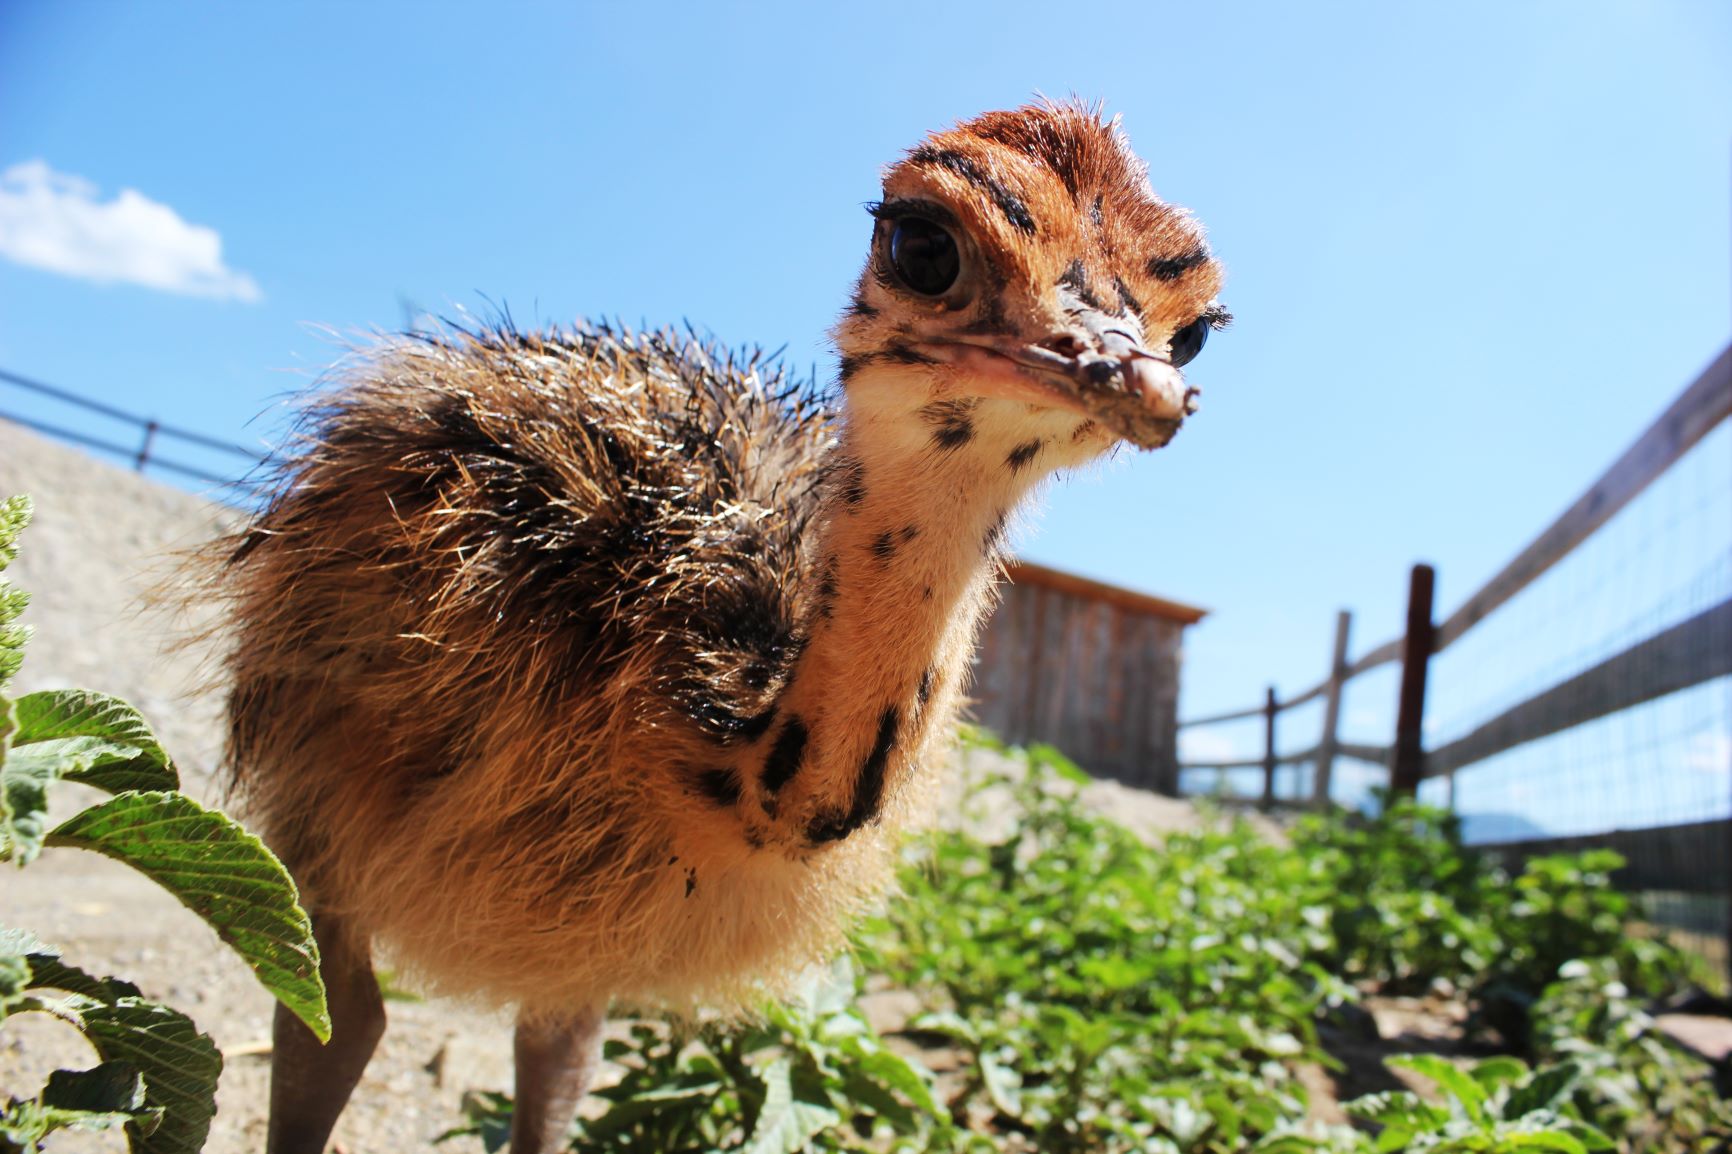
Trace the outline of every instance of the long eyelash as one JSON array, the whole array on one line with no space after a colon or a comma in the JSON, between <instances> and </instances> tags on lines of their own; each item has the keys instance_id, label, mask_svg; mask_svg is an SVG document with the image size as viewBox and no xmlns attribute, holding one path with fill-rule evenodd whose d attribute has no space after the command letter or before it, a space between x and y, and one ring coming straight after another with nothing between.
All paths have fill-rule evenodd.
<instances>
[{"instance_id":1,"label":"long eyelash","mask_svg":"<svg viewBox=\"0 0 1732 1154\"><path fill-rule=\"evenodd\" d=\"M1211 306L1201 314L1200 319L1204 320L1213 330L1218 331L1223 330L1230 326L1234 319L1231 313L1221 305L1216 304Z\"/></svg>"},{"instance_id":2,"label":"long eyelash","mask_svg":"<svg viewBox=\"0 0 1732 1154\"><path fill-rule=\"evenodd\" d=\"M960 227L954 213L943 205L933 201L916 198L901 198L882 202L868 202L865 207L874 218L880 220L896 220L912 216L954 229Z\"/></svg>"}]
</instances>

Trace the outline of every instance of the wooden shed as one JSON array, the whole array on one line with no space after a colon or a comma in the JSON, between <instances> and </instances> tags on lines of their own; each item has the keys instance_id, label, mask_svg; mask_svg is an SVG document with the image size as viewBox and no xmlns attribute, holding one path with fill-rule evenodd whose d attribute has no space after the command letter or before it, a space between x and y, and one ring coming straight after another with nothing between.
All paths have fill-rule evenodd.
<instances>
[{"instance_id":1,"label":"wooden shed","mask_svg":"<svg viewBox=\"0 0 1732 1154\"><path fill-rule=\"evenodd\" d=\"M1012 743L1046 742L1056 747L1092 773L1171 795L1178 793L1177 710L1183 629L1204 617L1202 609L1025 562L1010 562L1002 601L983 629L972 691L972 718Z\"/></svg>"}]
</instances>

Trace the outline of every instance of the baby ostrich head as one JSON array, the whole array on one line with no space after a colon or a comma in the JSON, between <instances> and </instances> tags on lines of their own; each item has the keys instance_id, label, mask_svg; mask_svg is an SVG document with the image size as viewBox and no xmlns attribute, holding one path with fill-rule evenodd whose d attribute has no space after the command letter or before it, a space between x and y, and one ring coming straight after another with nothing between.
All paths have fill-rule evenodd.
<instances>
[{"instance_id":1,"label":"baby ostrich head","mask_svg":"<svg viewBox=\"0 0 1732 1154\"><path fill-rule=\"evenodd\" d=\"M747 763L738 774L760 803L746 808L751 837L798 851L846 840L885 810L908 809L916 767L939 752L948 718L960 706L975 629L991 600L995 566L1007 519L1046 473L1090 460L1122 440L1149 449L1169 442L1196 401L1178 370L1229 317L1215 301L1221 274L1189 215L1158 200L1117 127L1084 107L1044 105L986 115L932 136L887 172L865 272L835 335L841 357L844 415L819 542L810 638L778 703L762 773Z\"/></svg>"},{"instance_id":2,"label":"baby ostrich head","mask_svg":"<svg viewBox=\"0 0 1732 1154\"><path fill-rule=\"evenodd\" d=\"M852 305L835 331L852 420L890 428L894 416L922 412L942 447L958 449L977 438L992 450L1008 443L1050 469L1092 457L1122 439L1147 449L1165 445L1197 403L1179 371L1230 318L1215 300L1222 276L1191 216L1158 200L1122 133L1087 107L1043 105L985 115L930 137L886 174L870 255Z\"/></svg>"}]
</instances>

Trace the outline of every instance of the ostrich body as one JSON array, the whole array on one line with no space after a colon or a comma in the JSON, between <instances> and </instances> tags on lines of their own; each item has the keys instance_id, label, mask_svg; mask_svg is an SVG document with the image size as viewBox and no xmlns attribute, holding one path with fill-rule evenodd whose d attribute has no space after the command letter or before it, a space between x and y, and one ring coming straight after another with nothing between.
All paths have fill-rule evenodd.
<instances>
[{"instance_id":1,"label":"ostrich body","mask_svg":"<svg viewBox=\"0 0 1732 1154\"><path fill-rule=\"evenodd\" d=\"M866 268L834 335L841 357L841 412L833 414L767 364L732 361L698 342L597 328L536 336L497 329L391 342L358 360L310 413L268 508L224 547L224 577L238 636L231 660L230 760L266 836L300 880L324 955L335 1033L323 1050L293 1016L277 1014L269 1149L277 1154L319 1151L385 1026L369 953L375 938L433 988L519 1007L514 1152L556 1149L592 1071L608 1002L671 1008L744 1004L838 947L849 922L887 886L898 832L921 812L926 765L947 739L979 620L989 604L1006 520L1043 477L1128 442L1156 448L1176 431L1194 398L1176 370L1227 317L1215 302L1221 275L1192 219L1157 199L1117 129L1083 107L1045 105L984 116L933 136L887 171Z\"/></svg>"}]
</instances>

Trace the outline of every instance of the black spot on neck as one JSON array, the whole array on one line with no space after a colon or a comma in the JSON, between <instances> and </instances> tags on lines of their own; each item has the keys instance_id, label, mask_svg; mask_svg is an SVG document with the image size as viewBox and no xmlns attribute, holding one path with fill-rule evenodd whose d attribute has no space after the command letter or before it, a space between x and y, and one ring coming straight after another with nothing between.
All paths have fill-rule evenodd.
<instances>
[{"instance_id":1,"label":"black spot on neck","mask_svg":"<svg viewBox=\"0 0 1732 1154\"><path fill-rule=\"evenodd\" d=\"M814 818L807 828L807 839L814 845L843 839L877 817L881 807L889 758L895 744L900 717L898 708L892 704L883 710L874 744L859 772L849 810L844 814L821 814Z\"/></svg>"},{"instance_id":2,"label":"black spot on neck","mask_svg":"<svg viewBox=\"0 0 1732 1154\"><path fill-rule=\"evenodd\" d=\"M1209 260L1209 254L1207 249L1200 245L1177 257L1156 257L1149 260L1147 267L1148 273L1157 280L1166 281L1176 280Z\"/></svg>"},{"instance_id":3,"label":"black spot on neck","mask_svg":"<svg viewBox=\"0 0 1732 1154\"><path fill-rule=\"evenodd\" d=\"M916 690L916 697L920 706L924 707L930 699L935 677L935 668L927 667L922 674Z\"/></svg>"},{"instance_id":4,"label":"black spot on neck","mask_svg":"<svg viewBox=\"0 0 1732 1154\"><path fill-rule=\"evenodd\" d=\"M875 558L882 563L887 563L893 557L897 547L895 535L891 530L885 530L876 537L872 543L871 550Z\"/></svg>"},{"instance_id":5,"label":"black spot on neck","mask_svg":"<svg viewBox=\"0 0 1732 1154\"><path fill-rule=\"evenodd\" d=\"M1097 228L1104 226L1104 204L1102 195L1095 195L1090 207L1090 216L1092 221Z\"/></svg>"},{"instance_id":6,"label":"black spot on neck","mask_svg":"<svg viewBox=\"0 0 1732 1154\"><path fill-rule=\"evenodd\" d=\"M973 439L975 430L970 416L978 402L971 399L933 402L922 407L919 411L920 417L933 427L933 443L939 450L950 451L962 447Z\"/></svg>"},{"instance_id":7,"label":"black spot on neck","mask_svg":"<svg viewBox=\"0 0 1732 1154\"><path fill-rule=\"evenodd\" d=\"M766 758L760 784L765 793L772 797L791 780L801 767L808 738L808 732L802 720L797 715L788 719Z\"/></svg>"},{"instance_id":8,"label":"black spot on neck","mask_svg":"<svg viewBox=\"0 0 1732 1154\"><path fill-rule=\"evenodd\" d=\"M867 496L864 462L857 458L844 456L836 459L831 467L831 475L836 492L843 504L851 511L857 509Z\"/></svg>"},{"instance_id":9,"label":"black spot on neck","mask_svg":"<svg viewBox=\"0 0 1732 1154\"><path fill-rule=\"evenodd\" d=\"M870 318L878 315L879 310L867 302L862 293L857 293L853 298L850 305L850 311L853 315Z\"/></svg>"},{"instance_id":10,"label":"black spot on neck","mask_svg":"<svg viewBox=\"0 0 1732 1154\"><path fill-rule=\"evenodd\" d=\"M1011 450L1006 459L1006 463L1012 474L1017 475L1032 462L1039 453L1043 444L1043 439L1036 438L1017 446Z\"/></svg>"}]
</instances>

